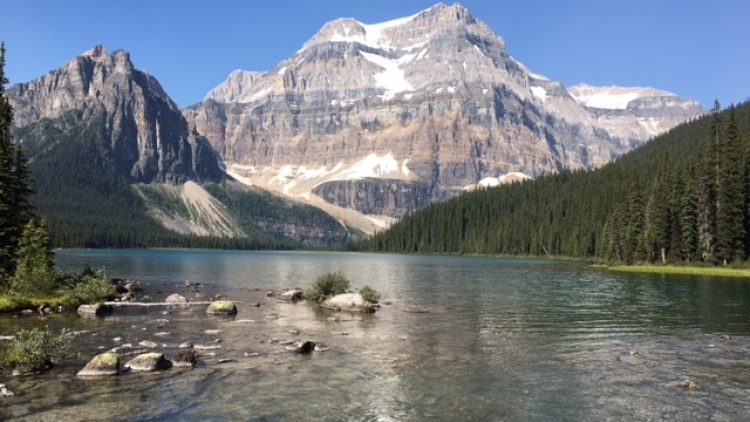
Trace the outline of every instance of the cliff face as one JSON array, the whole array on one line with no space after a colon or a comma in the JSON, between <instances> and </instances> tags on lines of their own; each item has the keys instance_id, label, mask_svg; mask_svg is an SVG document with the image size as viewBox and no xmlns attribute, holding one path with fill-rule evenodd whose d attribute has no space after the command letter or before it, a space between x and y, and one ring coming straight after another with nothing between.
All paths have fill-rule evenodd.
<instances>
[{"instance_id":1,"label":"cliff face","mask_svg":"<svg viewBox=\"0 0 750 422\"><path fill-rule=\"evenodd\" d=\"M531 72L508 54L503 40L461 6L438 5L413 16L370 26L352 19L340 19L327 24L295 54L265 74L234 72L226 82L212 91L204 102L183 111L188 120L208 139L227 164L228 170L248 183L271 188L302 199L315 195L342 207L394 217L471 188L487 178L501 180L501 176L512 171L532 176L564 169L592 168L602 165L647 140L653 135L701 112L696 103L680 99L691 104L681 115L659 114L664 107L656 102L609 112L584 105L561 84ZM635 130L625 129L631 124L641 127ZM406 199L409 191L419 197Z\"/></svg>"},{"instance_id":2,"label":"cliff face","mask_svg":"<svg viewBox=\"0 0 750 422\"><path fill-rule=\"evenodd\" d=\"M95 122L98 130L95 136L102 153L112 157L116 165L118 174L126 176L132 183L160 183L179 184L190 180L201 181L219 180L224 176L217 164L217 157L206 140L195 132L190 130L180 110L164 91L156 79L144 72L134 68L128 53L119 50L109 55L102 46L98 46L77 57L60 68L34 81L13 86L8 93L15 112L14 124L19 142L29 145L30 154L45 150L54 139L41 139L39 131L30 128L44 122L45 131L56 130L63 132Z\"/></svg>"}]
</instances>

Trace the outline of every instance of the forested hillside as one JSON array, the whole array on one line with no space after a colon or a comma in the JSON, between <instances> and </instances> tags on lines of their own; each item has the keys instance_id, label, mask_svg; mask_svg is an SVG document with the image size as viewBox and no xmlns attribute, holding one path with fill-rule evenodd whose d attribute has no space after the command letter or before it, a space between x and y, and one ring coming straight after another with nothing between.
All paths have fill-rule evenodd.
<instances>
[{"instance_id":1,"label":"forested hillside","mask_svg":"<svg viewBox=\"0 0 750 422\"><path fill-rule=\"evenodd\" d=\"M321 211L308 206L280 205L282 201L267 193L246 191L233 193L232 200L245 205L237 208L237 214L253 230L246 230L247 236L234 238L213 236L201 236L180 234L166 229L151 216L146 202L133 188L127 179L116 171L116 157L104 144L101 128L106 124L104 118L91 120L84 126L74 123L74 118L66 116L60 119L42 121L25 127L15 135L28 140L23 146L30 158L29 166L35 192L31 199L38 213L48 220L54 246L67 247L181 247L249 249L266 248L282 249L300 247L304 239L287 236L272 226L261 226L273 216L263 215L259 225L252 226L258 214L256 209L265 209L267 215L284 208L276 220L290 219L301 225L308 221L323 224L333 237L343 241L347 235L345 228ZM215 193L221 193L221 189L214 188Z\"/></svg>"},{"instance_id":2,"label":"forested hillside","mask_svg":"<svg viewBox=\"0 0 750 422\"><path fill-rule=\"evenodd\" d=\"M386 231L375 235L359 247L376 251L534 255L560 255L578 257L597 257L615 262L704 262L721 264L745 261L750 251L750 107L749 102L720 111L718 105L711 114L679 126L642 147L597 170L569 172L543 176L535 180L468 193L449 201L434 205L406 217Z\"/></svg>"}]
</instances>

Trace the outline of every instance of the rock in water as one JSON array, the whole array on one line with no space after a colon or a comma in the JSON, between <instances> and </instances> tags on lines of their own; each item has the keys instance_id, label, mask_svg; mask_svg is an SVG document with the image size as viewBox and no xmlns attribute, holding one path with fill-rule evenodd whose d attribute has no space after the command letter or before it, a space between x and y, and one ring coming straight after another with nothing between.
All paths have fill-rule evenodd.
<instances>
[{"instance_id":1,"label":"rock in water","mask_svg":"<svg viewBox=\"0 0 750 422\"><path fill-rule=\"evenodd\" d=\"M82 370L77 373L77 376L81 377L96 376L111 376L119 374L120 364L120 359L117 353L107 352L95 356Z\"/></svg>"},{"instance_id":2,"label":"rock in water","mask_svg":"<svg viewBox=\"0 0 750 422\"><path fill-rule=\"evenodd\" d=\"M316 346L314 342L308 341L300 341L291 346L286 347L287 350L295 352L301 354L308 354L314 351Z\"/></svg>"},{"instance_id":3,"label":"rock in water","mask_svg":"<svg viewBox=\"0 0 750 422\"><path fill-rule=\"evenodd\" d=\"M170 295L165 299L166 303L183 306L188 304L187 300L184 296L180 294L175 293Z\"/></svg>"},{"instance_id":4,"label":"rock in water","mask_svg":"<svg viewBox=\"0 0 750 422\"><path fill-rule=\"evenodd\" d=\"M191 349L188 349L177 352L173 357L172 362L175 367L194 367L196 363L196 352Z\"/></svg>"},{"instance_id":5,"label":"rock in water","mask_svg":"<svg viewBox=\"0 0 750 422\"><path fill-rule=\"evenodd\" d=\"M97 316L102 316L111 314L113 310L111 306L106 305L102 304L95 304L91 305L79 305L77 312L80 316L84 317Z\"/></svg>"},{"instance_id":6,"label":"rock in water","mask_svg":"<svg viewBox=\"0 0 750 422\"><path fill-rule=\"evenodd\" d=\"M303 298L303 291L300 289L292 289L284 291L279 295L279 299L293 301L291 302L295 303Z\"/></svg>"},{"instance_id":7,"label":"rock in water","mask_svg":"<svg viewBox=\"0 0 750 422\"><path fill-rule=\"evenodd\" d=\"M7 388L4 384L0 384L0 397L6 398L7 397L12 397L16 394L15 393Z\"/></svg>"},{"instance_id":8,"label":"rock in water","mask_svg":"<svg viewBox=\"0 0 750 422\"><path fill-rule=\"evenodd\" d=\"M686 390L695 390L699 387L698 386L695 382L689 379L686 379L679 383L680 387Z\"/></svg>"},{"instance_id":9,"label":"rock in water","mask_svg":"<svg viewBox=\"0 0 750 422\"><path fill-rule=\"evenodd\" d=\"M151 348L151 349L159 347L158 346L158 344L152 341L148 340L144 340L140 342L139 341L139 346L141 346L147 348Z\"/></svg>"},{"instance_id":10,"label":"rock in water","mask_svg":"<svg viewBox=\"0 0 750 422\"><path fill-rule=\"evenodd\" d=\"M370 313L375 312L376 308L372 303L365 301L360 293L345 293L343 294L336 295L328 299L320 305L324 308L338 311L361 312Z\"/></svg>"},{"instance_id":11,"label":"rock in water","mask_svg":"<svg viewBox=\"0 0 750 422\"><path fill-rule=\"evenodd\" d=\"M152 372L160 370L168 369L172 366L172 362L166 359L163 353L150 352L152 353L144 353L137 356L126 363L124 367L134 372Z\"/></svg>"},{"instance_id":12,"label":"rock in water","mask_svg":"<svg viewBox=\"0 0 750 422\"><path fill-rule=\"evenodd\" d=\"M219 300L211 303L207 309L207 314L218 315L236 315L238 311L236 306L235 306L234 302L225 300Z\"/></svg>"}]
</instances>

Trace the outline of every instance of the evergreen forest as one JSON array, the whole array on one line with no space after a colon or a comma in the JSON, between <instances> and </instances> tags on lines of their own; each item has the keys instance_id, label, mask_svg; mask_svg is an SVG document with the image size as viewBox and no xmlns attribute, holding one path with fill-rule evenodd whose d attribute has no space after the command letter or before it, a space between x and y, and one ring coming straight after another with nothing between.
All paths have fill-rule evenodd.
<instances>
[{"instance_id":1,"label":"evergreen forest","mask_svg":"<svg viewBox=\"0 0 750 422\"><path fill-rule=\"evenodd\" d=\"M448 253L559 256L595 258L614 263L703 263L720 265L741 264L750 257L750 102L722 109L717 102L710 113L675 128L602 168L588 171L565 171L522 182L469 192L446 202L433 205L409 215L390 228L357 245L361 250L419 253Z\"/></svg>"}]
</instances>

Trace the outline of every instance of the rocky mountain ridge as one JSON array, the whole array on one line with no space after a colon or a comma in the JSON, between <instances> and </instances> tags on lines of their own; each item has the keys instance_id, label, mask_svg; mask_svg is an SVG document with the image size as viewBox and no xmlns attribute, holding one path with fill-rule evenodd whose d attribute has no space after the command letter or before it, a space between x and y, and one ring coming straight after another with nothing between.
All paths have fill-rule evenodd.
<instances>
[{"instance_id":1,"label":"rocky mountain ridge","mask_svg":"<svg viewBox=\"0 0 750 422\"><path fill-rule=\"evenodd\" d=\"M38 139L36 131L27 129L42 122L63 132L74 126L82 125L96 119L101 120L103 124L99 133L99 147L114 159L118 172L134 183L183 183L190 180L201 181L219 181L224 175L218 168L216 155L204 138L188 128L179 108L164 91L156 79L134 67L127 52L119 50L110 54L101 46L97 46L35 81L15 85L9 89L8 94L15 113L14 123L17 140L24 144L42 144L29 148L31 152L45 150L52 145L42 145L47 142L55 143L54 139Z\"/></svg>"},{"instance_id":2,"label":"rocky mountain ridge","mask_svg":"<svg viewBox=\"0 0 750 422\"><path fill-rule=\"evenodd\" d=\"M353 19L339 19L328 23L297 52L268 72L247 74L234 72L227 82L214 89L204 102L183 110L187 120L208 139L225 162L227 171L243 182L270 189L301 200L322 201L347 209L354 209L381 223L436 200L445 199L478 185L507 179L502 176L512 173L534 176L559 170L598 167L648 140L653 135L704 112L696 102L667 93L642 92L617 109L598 108L593 96L621 95L578 87L570 88L531 71L510 56L502 39L461 5L437 5L412 16L378 24L365 24Z\"/></svg>"}]
</instances>

